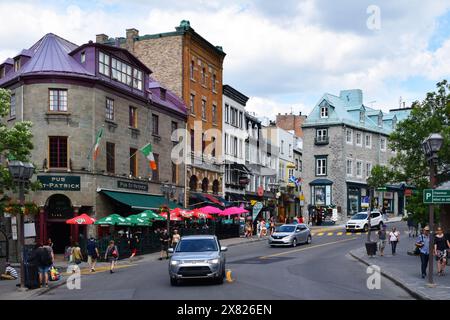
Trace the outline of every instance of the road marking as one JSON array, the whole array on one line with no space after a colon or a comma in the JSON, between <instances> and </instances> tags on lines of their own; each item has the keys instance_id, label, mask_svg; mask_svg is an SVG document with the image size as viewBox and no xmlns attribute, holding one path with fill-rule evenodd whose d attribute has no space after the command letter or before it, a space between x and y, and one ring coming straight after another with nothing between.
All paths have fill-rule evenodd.
<instances>
[{"instance_id":1,"label":"road marking","mask_svg":"<svg viewBox=\"0 0 450 320\"><path fill-rule=\"evenodd\" d=\"M326 235L331 236L334 234L331 232L330 232Z\"/></svg>"},{"instance_id":2,"label":"road marking","mask_svg":"<svg viewBox=\"0 0 450 320\"><path fill-rule=\"evenodd\" d=\"M324 234L325 233L321 232L316 235L320 236L323 236Z\"/></svg>"},{"instance_id":3,"label":"road marking","mask_svg":"<svg viewBox=\"0 0 450 320\"><path fill-rule=\"evenodd\" d=\"M352 235L354 233L348 232L346 232L346 235Z\"/></svg>"},{"instance_id":4,"label":"road marking","mask_svg":"<svg viewBox=\"0 0 450 320\"><path fill-rule=\"evenodd\" d=\"M337 236L339 236L343 235L343 232L339 232L338 231Z\"/></svg>"},{"instance_id":5,"label":"road marking","mask_svg":"<svg viewBox=\"0 0 450 320\"><path fill-rule=\"evenodd\" d=\"M322 244L311 246L304 248L287 251L285 251L278 253L270 255L260 257L260 259L267 259L267 258L279 256L289 254L294 252L298 252L307 250L315 248L320 247L326 246L339 243L350 241L357 240L357 238L347 238L349 239L340 240L323 244Z\"/></svg>"},{"instance_id":6,"label":"road marking","mask_svg":"<svg viewBox=\"0 0 450 320\"><path fill-rule=\"evenodd\" d=\"M104 266L106 267L99 267L98 269L97 267L95 272L90 272L90 270L89 268L81 269L81 275L93 275L93 274L105 272L110 270L110 267L108 266ZM117 265L116 264L115 269L120 269L124 268L131 267L131 265ZM66 275L71 275L71 273L65 272L64 272L61 274L68 276Z\"/></svg>"}]
</instances>

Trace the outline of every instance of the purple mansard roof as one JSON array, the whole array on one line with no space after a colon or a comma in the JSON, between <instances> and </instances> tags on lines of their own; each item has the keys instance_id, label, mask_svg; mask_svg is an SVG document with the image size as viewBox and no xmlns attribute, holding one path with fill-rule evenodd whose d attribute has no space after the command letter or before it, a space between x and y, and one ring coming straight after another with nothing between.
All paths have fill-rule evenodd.
<instances>
[{"instance_id":1,"label":"purple mansard roof","mask_svg":"<svg viewBox=\"0 0 450 320\"><path fill-rule=\"evenodd\" d=\"M39 73L42 74L74 74L81 76L94 77L95 75L89 72L71 56L68 54L72 51L78 47L78 46L56 35L49 33L42 38L29 49L28 50L24 50L18 55L25 55L31 57L17 72L11 71L2 79L0 79L0 86L20 76Z\"/></svg>"},{"instance_id":2,"label":"purple mansard roof","mask_svg":"<svg viewBox=\"0 0 450 320\"><path fill-rule=\"evenodd\" d=\"M151 95L151 100L156 103L169 109L187 116L188 112L187 113L187 108L183 100L174 93L172 91L168 90L152 77L149 77L149 90L152 94ZM161 88L166 90L166 100L161 99L160 92L161 94Z\"/></svg>"}]
</instances>

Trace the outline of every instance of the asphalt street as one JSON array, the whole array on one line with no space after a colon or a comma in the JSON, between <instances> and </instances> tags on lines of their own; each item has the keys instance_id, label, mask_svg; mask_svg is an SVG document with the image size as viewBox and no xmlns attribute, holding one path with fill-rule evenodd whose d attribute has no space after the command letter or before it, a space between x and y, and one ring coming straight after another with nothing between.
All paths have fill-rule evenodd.
<instances>
[{"instance_id":1,"label":"asphalt street","mask_svg":"<svg viewBox=\"0 0 450 320\"><path fill-rule=\"evenodd\" d=\"M266 241L256 242L230 247L227 253L227 269L231 270L232 280L221 285L213 284L207 281L188 281L176 287L170 286L168 272L168 260L161 261L145 259L127 267L119 269L113 274L106 272L82 275L80 290L69 290L65 285L51 290L36 299L75 299L84 300L107 299L133 300L140 299L157 299L190 300L217 299L222 300L235 299L239 300L266 299L376 299L396 300L401 299L413 299L409 294L386 278L382 278L380 289L369 290L366 283L369 275L365 272L368 268L348 255L350 250L364 246L366 235L358 233L350 235L338 232L326 233L320 236L313 236L313 242L309 245L300 245L295 248L270 248ZM404 230L404 223L395 223Z\"/></svg>"}]
</instances>

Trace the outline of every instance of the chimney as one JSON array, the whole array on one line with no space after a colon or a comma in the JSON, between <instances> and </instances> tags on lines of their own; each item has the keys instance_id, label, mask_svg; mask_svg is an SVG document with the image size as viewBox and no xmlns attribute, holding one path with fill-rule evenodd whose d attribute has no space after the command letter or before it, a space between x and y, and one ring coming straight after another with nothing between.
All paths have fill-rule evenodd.
<instances>
[{"instance_id":1,"label":"chimney","mask_svg":"<svg viewBox=\"0 0 450 320\"><path fill-rule=\"evenodd\" d=\"M406 103L407 102L403 101L403 108L406 108Z\"/></svg>"},{"instance_id":2,"label":"chimney","mask_svg":"<svg viewBox=\"0 0 450 320\"><path fill-rule=\"evenodd\" d=\"M134 52L134 44L135 38L139 37L139 32L137 29L133 28L129 29L126 29L126 47L128 51L133 52Z\"/></svg>"},{"instance_id":3,"label":"chimney","mask_svg":"<svg viewBox=\"0 0 450 320\"><path fill-rule=\"evenodd\" d=\"M106 34L97 34L96 37L96 43L98 43L102 44L106 42L109 38Z\"/></svg>"}]
</instances>

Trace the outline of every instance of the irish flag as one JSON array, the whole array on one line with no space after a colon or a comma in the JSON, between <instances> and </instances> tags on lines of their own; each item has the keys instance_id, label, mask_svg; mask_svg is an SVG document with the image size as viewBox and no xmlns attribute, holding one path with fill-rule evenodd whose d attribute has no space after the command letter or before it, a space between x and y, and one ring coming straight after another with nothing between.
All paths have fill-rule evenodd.
<instances>
[{"instance_id":1,"label":"irish flag","mask_svg":"<svg viewBox=\"0 0 450 320\"><path fill-rule=\"evenodd\" d=\"M103 134L103 128L104 127L100 128L98 132L97 131L96 140L93 150L93 157L94 161L95 161L98 155L99 151L100 142Z\"/></svg>"},{"instance_id":2,"label":"irish flag","mask_svg":"<svg viewBox=\"0 0 450 320\"><path fill-rule=\"evenodd\" d=\"M140 150L149 161L150 168L153 170L156 170L157 168L152 149L152 145L149 143L140 149Z\"/></svg>"}]
</instances>

